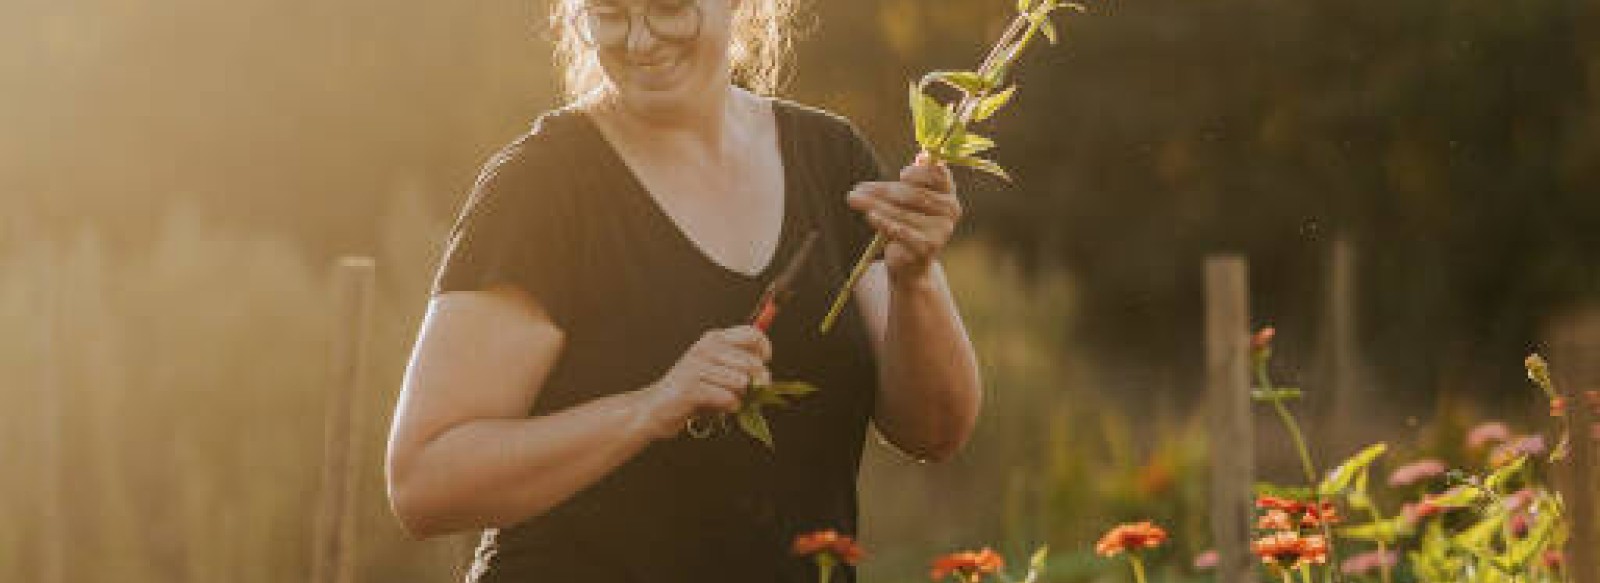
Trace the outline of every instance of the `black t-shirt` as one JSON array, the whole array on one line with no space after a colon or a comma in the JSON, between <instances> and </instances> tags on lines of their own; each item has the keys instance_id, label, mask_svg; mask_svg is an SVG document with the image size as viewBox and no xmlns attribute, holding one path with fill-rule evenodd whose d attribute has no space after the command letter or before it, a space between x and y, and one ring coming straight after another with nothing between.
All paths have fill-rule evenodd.
<instances>
[{"instance_id":1,"label":"black t-shirt","mask_svg":"<svg viewBox=\"0 0 1600 583\"><path fill-rule=\"evenodd\" d=\"M743 324L764 288L797 249L810 228L820 232L819 244L795 284L795 293L769 331L775 353L769 367L775 380L804 380L820 388L788 408L769 408L767 415L778 448L774 454L730 424L730 430L708 440L680 436L655 442L593 485L544 514L509 528L485 531L469 580L481 583L546 581L565 583L675 582L802 583L816 580L812 562L788 555L794 535L823 528L856 533L858 468L877 387L874 356L853 300L829 335L816 330L835 291L874 232L844 200L852 185L885 175L870 146L846 119L784 100L773 101L784 170L784 218L778 250L762 274L752 277L716 264L680 230L651 197L586 114L569 108L547 112L485 166L454 228L432 292L483 289L498 282L518 285L533 294L567 335L565 347L529 414L541 415L655 382L705 330ZM854 582L853 570L834 581Z\"/></svg>"}]
</instances>

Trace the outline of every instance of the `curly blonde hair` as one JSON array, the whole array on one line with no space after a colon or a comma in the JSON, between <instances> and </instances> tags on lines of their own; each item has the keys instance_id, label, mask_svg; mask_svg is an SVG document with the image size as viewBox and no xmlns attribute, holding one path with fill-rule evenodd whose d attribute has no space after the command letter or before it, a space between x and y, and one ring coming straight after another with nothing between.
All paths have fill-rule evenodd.
<instances>
[{"instance_id":1,"label":"curly blonde hair","mask_svg":"<svg viewBox=\"0 0 1600 583\"><path fill-rule=\"evenodd\" d=\"M788 67L792 54L793 43L799 32L797 24L801 0L743 0L733 17L730 57L734 82L755 93L766 95L775 94L787 80ZM573 17L586 0L553 0L549 23L554 33L556 67L562 74L563 92L569 100L576 100L601 89L606 82L594 50L583 43L575 26Z\"/></svg>"}]
</instances>

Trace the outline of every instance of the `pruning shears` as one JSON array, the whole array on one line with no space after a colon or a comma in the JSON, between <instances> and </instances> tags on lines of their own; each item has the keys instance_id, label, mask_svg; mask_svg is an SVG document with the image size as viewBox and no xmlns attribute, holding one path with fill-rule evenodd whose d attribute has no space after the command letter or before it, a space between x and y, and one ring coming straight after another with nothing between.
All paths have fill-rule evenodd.
<instances>
[{"instance_id":1,"label":"pruning shears","mask_svg":"<svg viewBox=\"0 0 1600 583\"><path fill-rule=\"evenodd\" d=\"M814 229L809 231L798 249L790 258L778 275L767 285L747 320L749 324L759 329L764 333L769 330L780 309L795 294L794 283L816 244L820 234ZM722 413L713 418L703 415L697 415L686 420L686 431L692 437L702 439L711 437L727 427L727 413Z\"/></svg>"}]
</instances>

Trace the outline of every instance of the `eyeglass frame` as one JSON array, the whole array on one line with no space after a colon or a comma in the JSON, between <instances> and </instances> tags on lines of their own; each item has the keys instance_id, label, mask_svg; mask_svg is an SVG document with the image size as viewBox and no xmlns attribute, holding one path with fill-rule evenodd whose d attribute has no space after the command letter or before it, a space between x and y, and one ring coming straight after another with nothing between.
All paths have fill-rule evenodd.
<instances>
[{"instance_id":1,"label":"eyeglass frame","mask_svg":"<svg viewBox=\"0 0 1600 583\"><path fill-rule=\"evenodd\" d=\"M705 15L697 0L689 0L682 3L683 8L694 10L694 32L680 37L661 34L653 24L649 12L654 5L665 3L660 0L648 0L641 6L621 5L615 6L627 12L627 25L620 42L603 44L593 37L593 32L583 21L587 12L601 6L585 3L569 15L569 24L574 27L579 42L590 49L612 48L624 45L631 36L635 21L637 12L644 22L644 28L657 39L663 42L679 44L688 43L698 39L703 32Z\"/></svg>"}]
</instances>

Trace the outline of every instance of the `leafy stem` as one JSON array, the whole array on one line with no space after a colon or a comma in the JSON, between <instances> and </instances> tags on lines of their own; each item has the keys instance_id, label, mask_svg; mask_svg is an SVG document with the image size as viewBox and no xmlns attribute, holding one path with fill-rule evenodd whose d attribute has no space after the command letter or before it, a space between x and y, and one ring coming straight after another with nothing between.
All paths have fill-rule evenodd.
<instances>
[{"instance_id":1,"label":"leafy stem","mask_svg":"<svg viewBox=\"0 0 1600 583\"><path fill-rule=\"evenodd\" d=\"M1057 35L1048 15L1057 8L1069 7L1082 11L1082 6L1051 0L1020 0L1017 5L1017 13L987 53L976 71L933 72L926 75L912 86L910 105L918 144L934 163L950 163L989 172L1009 181L1003 168L991 160L980 158L977 154L995 146L994 142L986 137L967 133L968 126L991 116L1011 99L1015 86L996 92L1005 80L1006 72L1040 31L1054 44ZM819 327L821 334L829 332L870 264L885 248L887 241L882 233L877 233L857 260L844 283L837 291L830 307ZM924 92L936 80L962 92L956 104L940 104Z\"/></svg>"}]
</instances>

